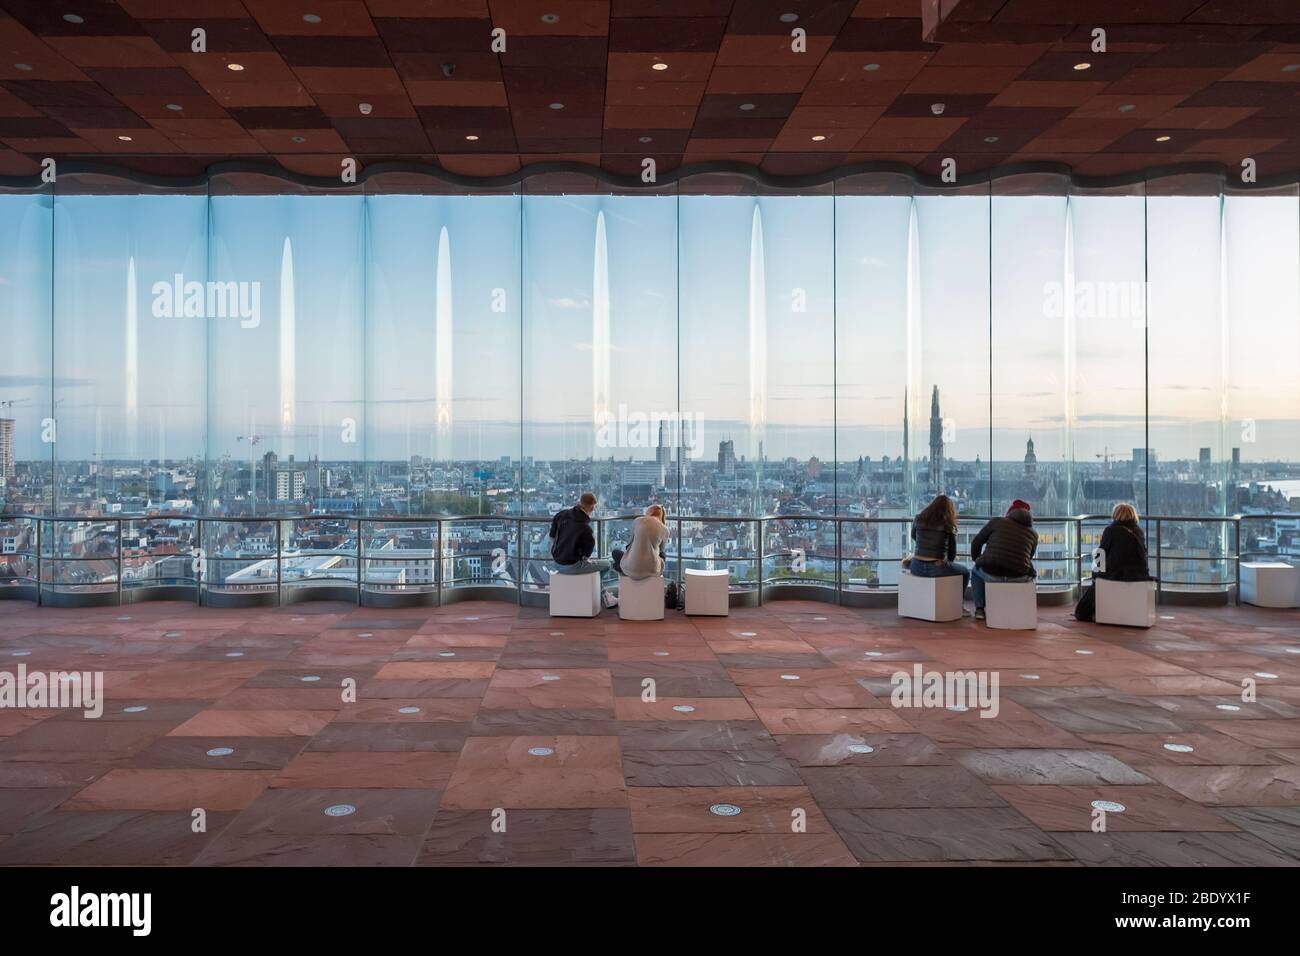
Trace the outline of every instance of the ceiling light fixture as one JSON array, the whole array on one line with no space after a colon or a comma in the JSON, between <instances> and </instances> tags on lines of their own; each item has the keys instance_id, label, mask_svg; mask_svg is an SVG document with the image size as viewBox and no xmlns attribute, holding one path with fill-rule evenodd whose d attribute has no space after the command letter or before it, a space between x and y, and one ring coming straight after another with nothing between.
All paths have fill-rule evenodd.
<instances>
[{"instance_id":1,"label":"ceiling light fixture","mask_svg":"<svg viewBox=\"0 0 1300 956\"><path fill-rule=\"evenodd\" d=\"M245 69L243 65L238 63L230 63L226 65L228 69L235 72L240 72Z\"/></svg>"}]
</instances>

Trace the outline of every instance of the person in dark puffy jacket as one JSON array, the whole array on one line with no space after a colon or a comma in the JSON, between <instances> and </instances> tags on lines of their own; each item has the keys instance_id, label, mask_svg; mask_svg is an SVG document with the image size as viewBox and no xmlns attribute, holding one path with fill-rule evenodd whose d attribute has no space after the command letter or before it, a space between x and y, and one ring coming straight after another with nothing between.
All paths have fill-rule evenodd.
<instances>
[{"instance_id":1,"label":"person in dark puffy jacket","mask_svg":"<svg viewBox=\"0 0 1300 956\"><path fill-rule=\"evenodd\" d=\"M943 577L960 575L963 579L963 597L970 581L970 571L962 564L956 562L956 534L958 526L957 510L953 502L948 496L940 494L915 517L910 534L915 544L914 552L907 566L909 573L919 577Z\"/></svg>"},{"instance_id":2,"label":"person in dark puffy jacket","mask_svg":"<svg viewBox=\"0 0 1300 956\"><path fill-rule=\"evenodd\" d=\"M1151 580L1147 550L1137 511L1132 504L1120 503L1113 506L1112 523L1103 531L1095 561L1092 587L1083 588L1074 613L1076 620L1092 622L1095 618L1096 592L1096 579L1130 582Z\"/></svg>"},{"instance_id":3,"label":"person in dark puffy jacket","mask_svg":"<svg viewBox=\"0 0 1300 956\"><path fill-rule=\"evenodd\" d=\"M1033 525L1030 504L1021 499L1015 499L1005 516L991 519L973 539L971 553L975 566L971 581L977 619L984 619L985 595L985 584L991 581L996 583L1029 581L1037 576L1032 560L1036 552L1038 537Z\"/></svg>"}]
</instances>

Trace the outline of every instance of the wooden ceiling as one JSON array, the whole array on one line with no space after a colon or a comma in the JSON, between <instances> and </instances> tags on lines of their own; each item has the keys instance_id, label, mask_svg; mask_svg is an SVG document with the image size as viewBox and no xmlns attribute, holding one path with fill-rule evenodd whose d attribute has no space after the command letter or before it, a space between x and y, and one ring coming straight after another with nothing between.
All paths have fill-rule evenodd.
<instances>
[{"instance_id":1,"label":"wooden ceiling","mask_svg":"<svg viewBox=\"0 0 1300 956\"><path fill-rule=\"evenodd\" d=\"M115 0L0 0L0 175L30 176L44 157L105 162L156 175L193 176L215 163L238 158L307 175L338 176L340 161L425 163L467 176L500 176L537 162L575 161L634 176L650 156L661 174L684 164L722 160L750 164L773 176L817 174L845 164L887 159L934 175L948 156L965 172L1020 162L1055 161L1088 176L1116 175L1174 163L1212 161L1234 168L1253 157L1262 178L1300 170L1300 0ZM1096 27L1106 30L1106 53L1089 48ZM806 52L793 52L791 30L806 30ZM206 30L206 52L192 52L194 29ZM506 52L490 49L495 28L505 30Z\"/></svg>"}]
</instances>

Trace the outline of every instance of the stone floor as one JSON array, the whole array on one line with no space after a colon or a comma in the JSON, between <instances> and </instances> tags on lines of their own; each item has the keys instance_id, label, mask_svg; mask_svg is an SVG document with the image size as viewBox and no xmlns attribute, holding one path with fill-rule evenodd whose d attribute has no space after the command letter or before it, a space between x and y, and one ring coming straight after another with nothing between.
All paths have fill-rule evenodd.
<instances>
[{"instance_id":1,"label":"stone floor","mask_svg":"<svg viewBox=\"0 0 1300 956\"><path fill-rule=\"evenodd\" d=\"M103 671L107 700L100 720L73 710L0 709L0 864L323 864L866 865L1022 863L1052 865L1295 865L1300 858L1300 611L1163 608L1157 627L1147 632L1077 624L1064 609L1044 609L1036 632L991 631L971 620L939 625L814 603L776 602L721 618L670 617L661 624L550 618L538 611L490 601L392 612L321 603L237 612L168 602L91 610L38 609L25 602L0 602L0 672ZM987 671L1000 679L999 713L891 705L890 675L918 663L927 671ZM1094 800L1123 804L1092 832ZM1242 701L1241 681L1256 681L1257 700ZM342 700L347 681L356 681L356 702ZM733 816L710 811L720 803L739 807Z\"/></svg>"}]
</instances>

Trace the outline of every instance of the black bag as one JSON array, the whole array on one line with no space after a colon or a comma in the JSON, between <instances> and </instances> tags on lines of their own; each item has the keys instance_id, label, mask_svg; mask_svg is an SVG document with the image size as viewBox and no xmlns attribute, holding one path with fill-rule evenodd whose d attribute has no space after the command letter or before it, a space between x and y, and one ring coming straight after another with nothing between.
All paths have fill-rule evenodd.
<instances>
[{"instance_id":1,"label":"black bag","mask_svg":"<svg viewBox=\"0 0 1300 956\"><path fill-rule=\"evenodd\" d=\"M665 608L675 610L678 606L678 587L676 582L672 581L667 584L665 590Z\"/></svg>"},{"instance_id":2,"label":"black bag","mask_svg":"<svg viewBox=\"0 0 1300 956\"><path fill-rule=\"evenodd\" d=\"M1077 621L1094 622L1095 614L1096 592L1096 579L1094 578L1093 586L1082 589L1082 593L1074 610L1074 615Z\"/></svg>"}]
</instances>

